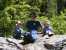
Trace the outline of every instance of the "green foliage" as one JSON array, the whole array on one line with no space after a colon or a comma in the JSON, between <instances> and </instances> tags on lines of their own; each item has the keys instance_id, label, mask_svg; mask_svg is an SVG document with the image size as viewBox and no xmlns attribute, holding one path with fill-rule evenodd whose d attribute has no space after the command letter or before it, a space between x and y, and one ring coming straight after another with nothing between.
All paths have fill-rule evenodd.
<instances>
[{"instance_id":1,"label":"green foliage","mask_svg":"<svg viewBox=\"0 0 66 50\"><path fill-rule=\"evenodd\" d=\"M10 1L7 0L7 2L6 2L7 4L6 4L6 7L4 8L4 10L2 10L0 15L1 20L0 19L1 23L0 23L1 25L0 26L2 26L2 28L1 28L4 31L3 34L5 36L5 35L8 36L8 35L11 35L12 33L11 34L13 27L15 27L15 23L17 20L21 20L22 22L26 22L29 19L29 17L32 12L35 12L38 15L40 10L36 6L35 7L31 7L31 6L25 3L25 1L22 0L19 0L19 3L18 4L15 4L16 1L15 0L10 0ZM23 1L23 2L22 1ZM11 3L10 3L11 2ZM22 2L22 3L21 3Z\"/></svg>"},{"instance_id":2,"label":"green foliage","mask_svg":"<svg viewBox=\"0 0 66 50\"><path fill-rule=\"evenodd\" d=\"M31 14L34 13L38 16L37 19L38 20L43 23L45 19L46 20L50 20L50 21L55 33L58 34L62 34L66 33L65 29L66 30L65 24L66 26L66 16L65 18L66 14L66 9L62 10L64 11L60 13L62 14L58 16L55 14L60 10L56 10L58 9L57 5L58 1L56 0L0 0L0 8L1 6L0 11L0 30L3 30L1 31L0 32L2 32L4 36L8 36L12 34L12 30L14 26L15 28L15 22L18 20L20 20L25 23L28 19L30 19ZM63 0L63 3L66 2L65 0ZM66 8L63 6L62 6L62 8ZM59 4L62 5L60 4L64 5L62 3Z\"/></svg>"},{"instance_id":3,"label":"green foliage","mask_svg":"<svg viewBox=\"0 0 66 50\"><path fill-rule=\"evenodd\" d=\"M65 21L66 18L62 12L61 11L61 15L59 16L53 16L53 18L51 18L51 25L53 26L54 30L55 33L58 34L65 34L66 32L66 19Z\"/></svg>"},{"instance_id":4,"label":"green foliage","mask_svg":"<svg viewBox=\"0 0 66 50\"><path fill-rule=\"evenodd\" d=\"M42 23L46 20L48 20L48 17L47 16L43 16L39 17L38 15L37 20L40 21Z\"/></svg>"},{"instance_id":5,"label":"green foliage","mask_svg":"<svg viewBox=\"0 0 66 50\"><path fill-rule=\"evenodd\" d=\"M48 14L46 14L50 17L56 14L57 12L57 0L49 0L51 1L48 0L48 4L47 7L48 5L47 11L48 9Z\"/></svg>"}]
</instances>

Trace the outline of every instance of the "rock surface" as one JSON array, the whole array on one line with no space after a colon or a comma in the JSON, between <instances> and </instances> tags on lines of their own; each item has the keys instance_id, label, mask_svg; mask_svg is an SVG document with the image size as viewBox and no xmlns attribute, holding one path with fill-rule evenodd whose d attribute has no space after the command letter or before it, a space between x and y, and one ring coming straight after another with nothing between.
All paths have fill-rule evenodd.
<instances>
[{"instance_id":1,"label":"rock surface","mask_svg":"<svg viewBox=\"0 0 66 50\"><path fill-rule=\"evenodd\" d=\"M19 43L14 42L13 43L14 39L11 43L11 39L10 41L3 37L0 37L0 50L22 50L20 49L24 47L23 46L19 44ZM18 40L14 40L17 41L18 42ZM21 48L19 48L20 45Z\"/></svg>"},{"instance_id":2,"label":"rock surface","mask_svg":"<svg viewBox=\"0 0 66 50\"><path fill-rule=\"evenodd\" d=\"M0 50L66 50L66 35L55 35L51 37L48 39L44 38L46 37L41 37L39 34L38 38L35 43L32 43L24 45L18 44L22 42L22 40L11 39L11 38L0 37Z\"/></svg>"},{"instance_id":3,"label":"rock surface","mask_svg":"<svg viewBox=\"0 0 66 50\"><path fill-rule=\"evenodd\" d=\"M65 45L66 47L65 41L66 43L66 35L55 35L51 37L50 38L45 40L44 42L46 43L43 45L47 46L45 47L51 50L65 50L62 48L66 48Z\"/></svg>"},{"instance_id":4,"label":"rock surface","mask_svg":"<svg viewBox=\"0 0 66 50\"><path fill-rule=\"evenodd\" d=\"M39 37L38 39L35 43L26 45L24 46L25 48L25 50L66 50L66 45L65 47L64 43L66 40L66 35L55 35L49 38L50 39L45 39L45 37Z\"/></svg>"}]
</instances>

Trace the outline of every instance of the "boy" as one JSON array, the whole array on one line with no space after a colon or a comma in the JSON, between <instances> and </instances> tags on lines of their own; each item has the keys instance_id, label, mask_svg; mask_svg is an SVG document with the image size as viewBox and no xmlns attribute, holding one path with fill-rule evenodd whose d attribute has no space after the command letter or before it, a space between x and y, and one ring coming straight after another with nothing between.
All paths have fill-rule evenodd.
<instances>
[{"instance_id":1,"label":"boy","mask_svg":"<svg viewBox=\"0 0 66 50\"><path fill-rule=\"evenodd\" d=\"M44 23L43 33L45 33L42 35L48 35L50 37L54 34L52 29L48 20L47 19Z\"/></svg>"},{"instance_id":2,"label":"boy","mask_svg":"<svg viewBox=\"0 0 66 50\"><path fill-rule=\"evenodd\" d=\"M15 32L14 38L16 39L20 39L21 38L21 34L25 33L24 32L24 31L21 27L21 21L17 21L16 23Z\"/></svg>"}]
</instances>

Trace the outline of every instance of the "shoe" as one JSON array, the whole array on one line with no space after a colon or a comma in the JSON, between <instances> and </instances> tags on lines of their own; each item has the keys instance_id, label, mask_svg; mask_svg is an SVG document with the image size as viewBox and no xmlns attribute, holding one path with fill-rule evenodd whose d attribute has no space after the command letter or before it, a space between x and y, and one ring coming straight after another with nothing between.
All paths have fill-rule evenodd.
<instances>
[{"instance_id":1,"label":"shoe","mask_svg":"<svg viewBox=\"0 0 66 50\"><path fill-rule=\"evenodd\" d=\"M45 39L49 39L49 36L47 35L44 36Z\"/></svg>"}]
</instances>

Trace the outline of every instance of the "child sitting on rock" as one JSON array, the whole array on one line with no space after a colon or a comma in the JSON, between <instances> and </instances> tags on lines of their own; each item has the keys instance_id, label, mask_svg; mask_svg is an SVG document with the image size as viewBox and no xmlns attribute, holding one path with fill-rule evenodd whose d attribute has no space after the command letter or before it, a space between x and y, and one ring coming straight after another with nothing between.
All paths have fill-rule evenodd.
<instances>
[{"instance_id":1,"label":"child sitting on rock","mask_svg":"<svg viewBox=\"0 0 66 50\"><path fill-rule=\"evenodd\" d=\"M47 35L49 37L53 35L54 34L53 31L52 26L51 28L50 23L47 19L44 23L43 33L45 33L42 35Z\"/></svg>"},{"instance_id":2,"label":"child sitting on rock","mask_svg":"<svg viewBox=\"0 0 66 50\"><path fill-rule=\"evenodd\" d=\"M17 21L16 23L15 32L14 38L16 39L20 39L22 34L25 33L21 26L22 22L21 24L21 21Z\"/></svg>"}]
</instances>

